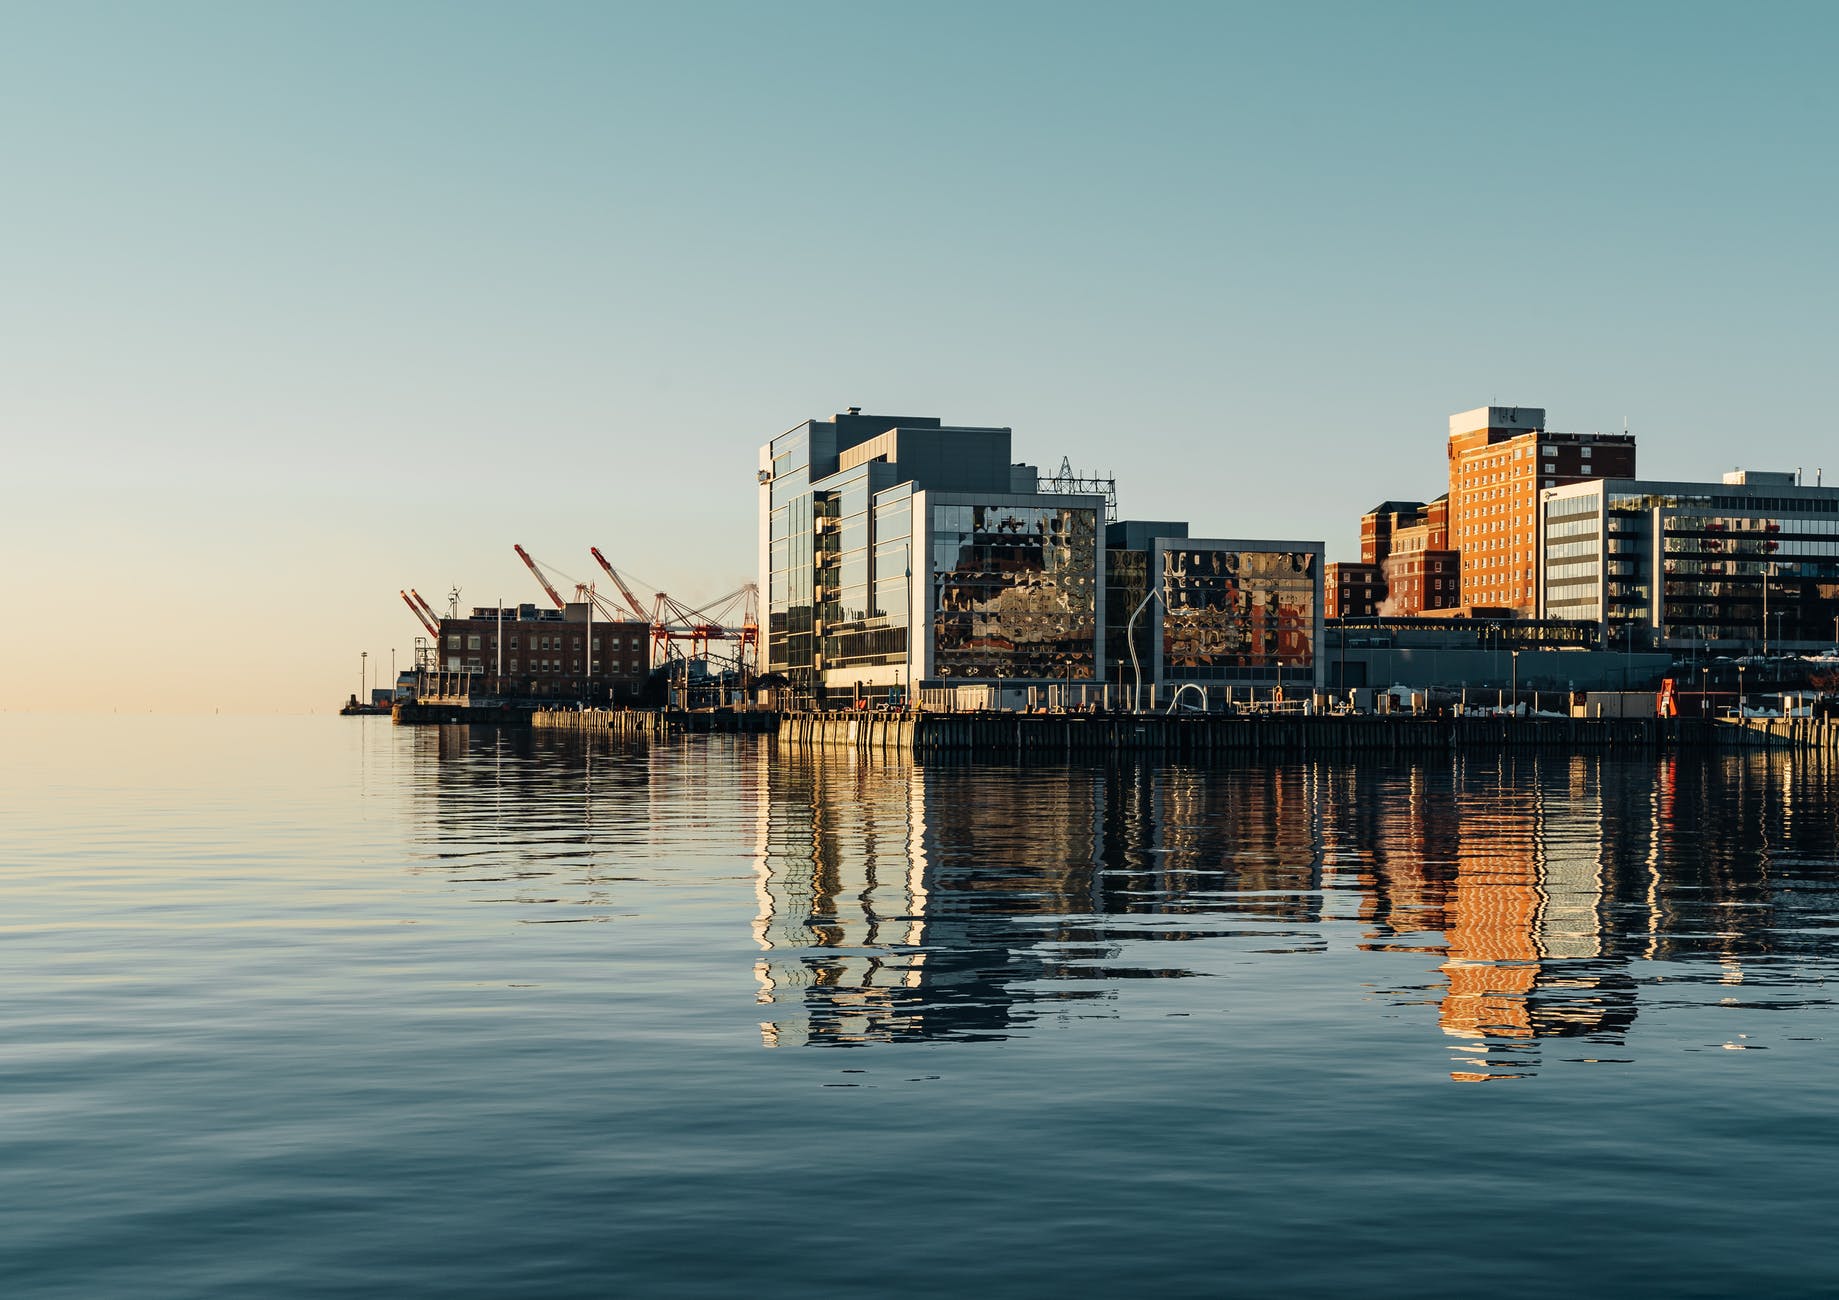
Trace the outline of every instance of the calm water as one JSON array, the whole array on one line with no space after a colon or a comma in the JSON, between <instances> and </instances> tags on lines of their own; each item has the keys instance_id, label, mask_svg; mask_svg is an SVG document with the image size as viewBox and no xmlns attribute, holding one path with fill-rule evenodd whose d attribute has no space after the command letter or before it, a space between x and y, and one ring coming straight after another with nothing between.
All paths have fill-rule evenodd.
<instances>
[{"instance_id":1,"label":"calm water","mask_svg":"<svg viewBox=\"0 0 1839 1300\"><path fill-rule=\"evenodd\" d=\"M646 750L512 731L392 728L386 719L48 719L0 715L0 1097L0 1285L7 1296L1196 1295L1823 1295L1839 1290L1835 923L1839 921L1839 799L1830 770L1796 757L1470 759L1273 767L1033 766L786 760L752 739L700 738Z\"/></svg>"}]
</instances>

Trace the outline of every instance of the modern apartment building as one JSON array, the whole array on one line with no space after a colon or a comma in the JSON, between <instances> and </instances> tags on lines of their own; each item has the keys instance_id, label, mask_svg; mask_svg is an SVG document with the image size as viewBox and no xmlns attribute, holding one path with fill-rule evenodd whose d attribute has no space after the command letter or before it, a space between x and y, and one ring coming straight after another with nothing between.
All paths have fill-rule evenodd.
<instances>
[{"instance_id":1,"label":"modern apartment building","mask_svg":"<svg viewBox=\"0 0 1839 1300\"><path fill-rule=\"evenodd\" d=\"M1096 684L1104 678L1104 497L1041 492L1035 467L1012 462L1009 427L948 426L935 417L872 416L853 408L828 420L810 420L769 441L759 454L760 588L766 609L764 668L785 678L795 698L820 706L930 684Z\"/></svg>"},{"instance_id":2,"label":"modern apartment building","mask_svg":"<svg viewBox=\"0 0 1839 1300\"><path fill-rule=\"evenodd\" d=\"M1459 581L1464 606L1527 615L1537 606L1537 512L1541 490L1592 479L1631 478L1636 474L1635 439L1630 435L1556 433L1546 430L1543 408L1485 406L1449 417L1448 545L1460 554Z\"/></svg>"},{"instance_id":3,"label":"modern apartment building","mask_svg":"<svg viewBox=\"0 0 1839 1300\"><path fill-rule=\"evenodd\" d=\"M1839 489L1800 484L1799 474L1734 471L1719 483L1642 481L1620 478L1574 484L1541 492L1538 531L1543 547L1539 616L1596 622L1611 644L1685 651L1741 652L1821 649L1839 642Z\"/></svg>"}]
</instances>

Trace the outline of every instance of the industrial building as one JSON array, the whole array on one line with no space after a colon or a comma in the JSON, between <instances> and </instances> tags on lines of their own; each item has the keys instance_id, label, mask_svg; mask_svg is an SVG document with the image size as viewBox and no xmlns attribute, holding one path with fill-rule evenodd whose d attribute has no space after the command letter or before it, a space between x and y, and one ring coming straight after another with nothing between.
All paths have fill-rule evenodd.
<instances>
[{"instance_id":1,"label":"industrial building","mask_svg":"<svg viewBox=\"0 0 1839 1300\"><path fill-rule=\"evenodd\" d=\"M1839 489L1801 483L1799 473L1738 471L1725 474L1720 483L1643 481L1626 478L1580 483L1540 493L1539 534L1543 542L1539 611L1542 618L1595 622L1608 643L1680 652L1746 653L1824 649L1839 643Z\"/></svg>"},{"instance_id":2,"label":"industrial building","mask_svg":"<svg viewBox=\"0 0 1839 1300\"><path fill-rule=\"evenodd\" d=\"M588 603L568 603L564 609L543 609L534 605L474 607L468 617L440 617L436 672L465 682L454 693L511 700L631 703L638 700L649 678L649 626L636 621L618 622L593 619ZM422 688L429 693L448 693L437 686Z\"/></svg>"}]
</instances>

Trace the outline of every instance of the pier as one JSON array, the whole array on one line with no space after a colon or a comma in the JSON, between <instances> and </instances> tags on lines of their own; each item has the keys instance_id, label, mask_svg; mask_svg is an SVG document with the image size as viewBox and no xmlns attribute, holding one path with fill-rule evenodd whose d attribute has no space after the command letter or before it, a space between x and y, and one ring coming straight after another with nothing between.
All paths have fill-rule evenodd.
<instances>
[{"instance_id":1,"label":"pier","mask_svg":"<svg viewBox=\"0 0 1839 1300\"><path fill-rule=\"evenodd\" d=\"M960 713L839 711L785 714L777 730L779 748L846 748L870 752L969 753L1079 756L1119 752L1140 752L1185 757L1221 754L1325 755L1402 753L1484 749L1645 752L1708 747L1793 748L1839 751L1839 723L1829 719L1744 719L1425 717L1401 715L1209 715L980 712Z\"/></svg>"},{"instance_id":2,"label":"pier","mask_svg":"<svg viewBox=\"0 0 1839 1300\"><path fill-rule=\"evenodd\" d=\"M834 711L578 709L404 703L393 711L396 724L518 726L649 741L685 734L775 734L782 750L845 749L879 753L965 753L1086 756L1124 751L1183 757L1232 754L1315 755L1410 753L1474 749L1650 752L1686 748L1784 748L1839 753L1839 718L1686 719L1601 717L1589 718L1485 716L1435 717L1406 714L1155 714L1047 712Z\"/></svg>"},{"instance_id":3,"label":"pier","mask_svg":"<svg viewBox=\"0 0 1839 1300\"><path fill-rule=\"evenodd\" d=\"M695 710L595 709L541 709L534 712L529 724L540 729L563 730L628 739L657 740L680 734L749 734L773 732L779 716L771 711L727 709Z\"/></svg>"}]
</instances>

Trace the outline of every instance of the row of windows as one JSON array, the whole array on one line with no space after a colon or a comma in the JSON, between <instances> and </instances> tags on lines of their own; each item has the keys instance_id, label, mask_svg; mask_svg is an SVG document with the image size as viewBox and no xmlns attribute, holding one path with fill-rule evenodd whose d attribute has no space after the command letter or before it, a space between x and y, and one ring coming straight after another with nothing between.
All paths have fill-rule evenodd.
<instances>
[{"instance_id":1,"label":"row of windows","mask_svg":"<svg viewBox=\"0 0 1839 1300\"><path fill-rule=\"evenodd\" d=\"M1600 495L1592 493L1549 500L1545 506L1545 513L1548 520L1571 518L1582 515L1597 515L1602 504Z\"/></svg>"},{"instance_id":2,"label":"row of windows","mask_svg":"<svg viewBox=\"0 0 1839 1300\"><path fill-rule=\"evenodd\" d=\"M563 659L533 658L528 661L528 671L533 674L562 674L569 671L578 676L584 671L580 659L566 665ZM463 660L458 656L449 656L446 663L449 671L467 670L477 672L485 672L484 660L470 655ZM507 661L506 673L514 675L524 672L523 661L519 658L512 658ZM599 666L597 676L620 671L618 662ZM633 661L627 661L624 667L625 673L632 674L640 672L640 665Z\"/></svg>"},{"instance_id":3,"label":"row of windows","mask_svg":"<svg viewBox=\"0 0 1839 1300\"><path fill-rule=\"evenodd\" d=\"M497 644L492 634L465 634L449 633L446 639L447 649L452 650L464 649L470 651L495 650ZM559 635L532 635L528 638L530 650L556 650L569 649L579 654L584 640L578 636L566 638ZM609 648L609 637L595 637L596 652L622 648L621 638L611 638L612 643ZM623 648L630 651L638 648L638 637L628 636L623 639ZM506 638L506 649L519 650L519 636L513 635Z\"/></svg>"}]
</instances>

